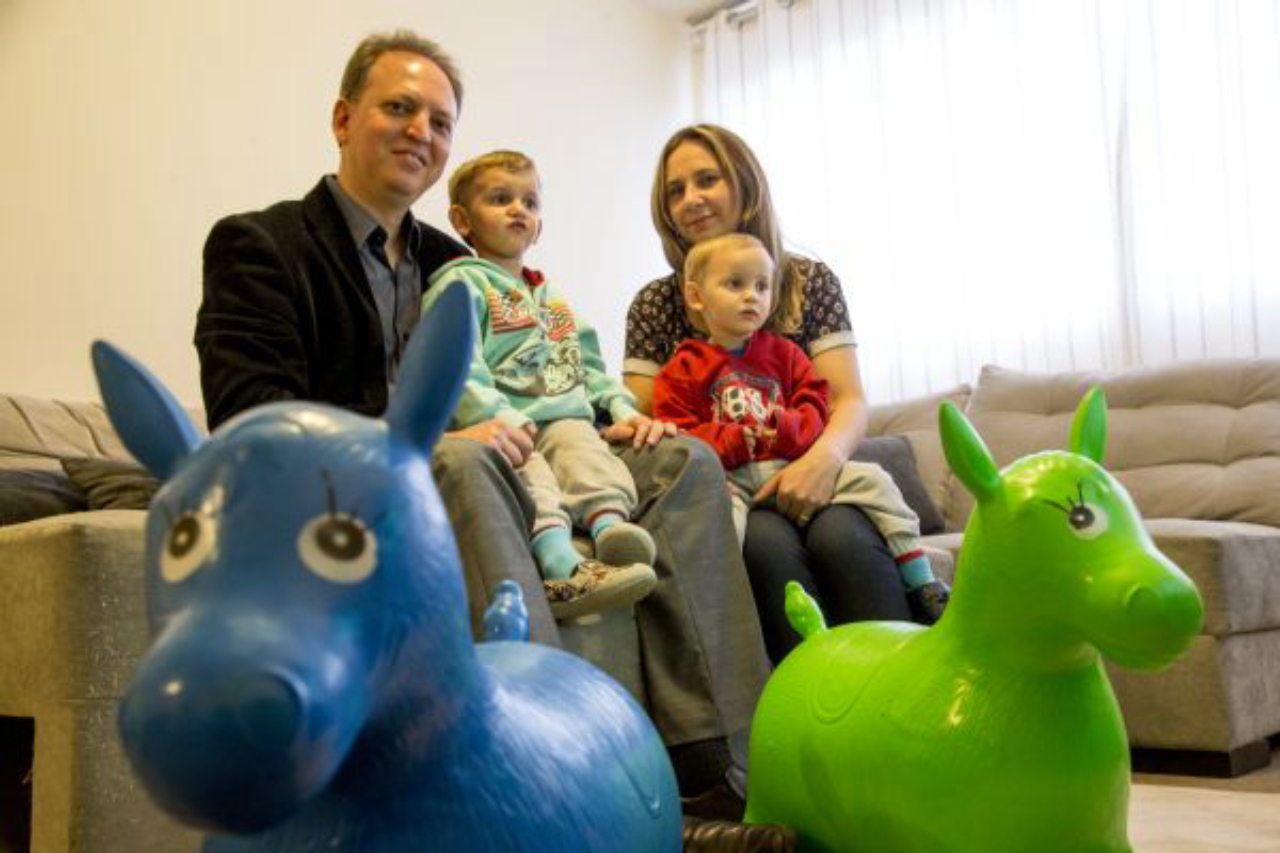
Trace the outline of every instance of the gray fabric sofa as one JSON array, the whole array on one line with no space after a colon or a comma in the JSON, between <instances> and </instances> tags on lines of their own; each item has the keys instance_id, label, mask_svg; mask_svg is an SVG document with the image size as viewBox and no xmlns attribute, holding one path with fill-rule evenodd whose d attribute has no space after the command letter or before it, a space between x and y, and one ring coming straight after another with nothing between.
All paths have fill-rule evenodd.
<instances>
[{"instance_id":1,"label":"gray fabric sofa","mask_svg":"<svg viewBox=\"0 0 1280 853\"><path fill-rule=\"evenodd\" d=\"M138 483L152 479L137 468L116 435L100 403L74 403L0 394L0 851L12 850L20 835L17 813L31 804L30 849L35 853L89 852L170 853L198 849L200 835L176 824L152 806L131 774L115 733L115 709L148 642L143 591L143 533L145 511L108 507L144 505L150 491ZM561 645L601 666L645 703L634 614L628 609L559 624ZM46 494L35 508L16 506L5 478L18 472L38 488L65 473L77 478L69 487L88 492L88 501L67 501L65 513L12 524L27 515L52 511ZM474 600L480 579L468 575L469 594ZM477 624L484 607L472 608ZM203 424L203 414L192 412L194 422Z\"/></svg>"},{"instance_id":2,"label":"gray fabric sofa","mask_svg":"<svg viewBox=\"0 0 1280 853\"><path fill-rule=\"evenodd\" d=\"M1107 465L1129 489L1160 546L1194 578L1206 601L1203 632L1185 658L1163 673L1111 672L1133 745L1198 763L1200 772L1237 773L1268 759L1264 739L1280 731L1280 479L1280 360L1192 362L1109 375L1029 375L986 367L974 386L872 410L871 433L905 435L910 442L923 486L944 517L946 530L925 538L941 557L958 551L971 501L948 471L937 434L936 407L945 397L965 409L1001 464L1032 451L1065 446L1070 416L1083 390L1095 382L1106 388L1111 410ZM195 850L199 837L158 813L132 779L115 736L114 709L147 642L142 596L142 511L102 509L0 526L0 756L20 756L34 719L34 760L0 760L0 849L6 849L3 828L13 822L13 804L30 795L32 806L31 849L36 853ZM59 459L69 457L128 458L99 406L0 395L0 471L22 469L60 470ZM626 612L593 624L562 626L564 644L601 665L641 698L634 620ZM951 570L946 557L935 561L941 575Z\"/></svg>"},{"instance_id":3,"label":"gray fabric sofa","mask_svg":"<svg viewBox=\"0 0 1280 853\"><path fill-rule=\"evenodd\" d=\"M1235 776L1270 762L1267 738L1280 733L1280 360L1203 360L1107 374L1027 374L986 366L972 387L872 410L871 434L905 434L911 442L925 487L945 519L945 530L924 540L931 546L958 552L973 500L946 467L936 425L936 408L946 398L963 408L1001 465L1038 450L1066 447L1072 414L1083 393L1094 383L1106 390L1109 408L1106 466L1128 488L1158 546L1195 581L1206 607L1202 632L1186 655L1165 672L1143 673L1108 667L1125 719L1137 769Z\"/></svg>"},{"instance_id":4,"label":"gray fabric sofa","mask_svg":"<svg viewBox=\"0 0 1280 853\"><path fill-rule=\"evenodd\" d=\"M9 754L24 752L22 721L34 721L33 759L28 774L10 764L0 786L10 807L0 813L10 845L18 833L16 807L29 796L31 809L30 848L34 853L73 851L185 851L198 849L198 836L170 820L152 806L131 775L115 733L115 708L147 643L142 585L143 511L106 509L59 515L0 527L0 749ZM61 472L60 458L128 458L100 406L0 395L0 473L17 470Z\"/></svg>"}]
</instances>

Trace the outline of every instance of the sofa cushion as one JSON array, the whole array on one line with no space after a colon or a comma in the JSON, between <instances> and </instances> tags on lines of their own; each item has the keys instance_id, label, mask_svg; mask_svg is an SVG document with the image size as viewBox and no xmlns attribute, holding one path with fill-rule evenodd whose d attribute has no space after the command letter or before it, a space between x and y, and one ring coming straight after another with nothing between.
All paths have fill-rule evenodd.
<instances>
[{"instance_id":1,"label":"sofa cushion","mask_svg":"<svg viewBox=\"0 0 1280 853\"><path fill-rule=\"evenodd\" d=\"M160 486L160 481L136 463L109 459L81 458L72 459L61 459L62 466L70 480L86 495L90 509L147 509L153 496Z\"/></svg>"},{"instance_id":2,"label":"sofa cushion","mask_svg":"<svg viewBox=\"0 0 1280 853\"><path fill-rule=\"evenodd\" d=\"M85 510L89 507L85 494L62 472L38 470L0 469L0 526L21 523L41 518Z\"/></svg>"},{"instance_id":3,"label":"sofa cushion","mask_svg":"<svg viewBox=\"0 0 1280 853\"><path fill-rule=\"evenodd\" d=\"M932 501L921 480L910 440L901 435L868 436L858 446L851 458L856 461L876 463L888 473L900 490L906 503L918 515L921 534L927 535L941 531L943 527L943 520L940 512Z\"/></svg>"},{"instance_id":4,"label":"sofa cushion","mask_svg":"<svg viewBox=\"0 0 1280 853\"><path fill-rule=\"evenodd\" d=\"M933 505L941 511L947 505L953 479L942 450L938 426L938 410L944 399L964 410L971 392L970 385L960 385L950 390L905 401L871 407L869 415L868 436L893 434L904 436L910 441L921 481Z\"/></svg>"},{"instance_id":5,"label":"sofa cushion","mask_svg":"<svg viewBox=\"0 0 1280 853\"><path fill-rule=\"evenodd\" d=\"M61 458L102 458L128 460L132 458L119 439L100 402L71 402L0 393L0 469L27 469L58 470ZM203 436L205 420L202 410L187 408L186 412Z\"/></svg>"},{"instance_id":6,"label":"sofa cushion","mask_svg":"<svg viewBox=\"0 0 1280 853\"><path fill-rule=\"evenodd\" d=\"M963 538L963 533L944 533L923 536L922 542L925 552L929 558L932 570L937 579L942 581L950 586L954 586L956 564Z\"/></svg>"},{"instance_id":7,"label":"sofa cushion","mask_svg":"<svg viewBox=\"0 0 1280 853\"><path fill-rule=\"evenodd\" d=\"M32 468L36 467L57 468L57 459L64 457L104 457L128 459L129 455L116 435L101 405L96 403L72 403L15 395L0 395L0 468Z\"/></svg>"},{"instance_id":8,"label":"sofa cushion","mask_svg":"<svg viewBox=\"0 0 1280 853\"><path fill-rule=\"evenodd\" d=\"M1093 373L1032 374L988 366L983 369L966 411L1000 467L1026 454L1066 446L1076 404L1090 385L1099 384L1106 393L1109 411L1106 467L1120 480L1146 518L1195 518L1280 526L1280 390L1280 359L1224 359L1189 361L1129 370L1115 374ZM948 530L961 529L973 502L964 489L955 489L944 509Z\"/></svg>"},{"instance_id":9,"label":"sofa cushion","mask_svg":"<svg viewBox=\"0 0 1280 853\"><path fill-rule=\"evenodd\" d=\"M1224 636L1239 633L1280 629L1280 529L1246 523L1206 521L1191 519L1146 519L1145 524L1156 546L1188 575L1198 588L1205 606L1202 634ZM963 541L963 533L948 533L924 537L926 547L959 553ZM955 576L938 574L941 579L951 583Z\"/></svg>"}]
</instances>

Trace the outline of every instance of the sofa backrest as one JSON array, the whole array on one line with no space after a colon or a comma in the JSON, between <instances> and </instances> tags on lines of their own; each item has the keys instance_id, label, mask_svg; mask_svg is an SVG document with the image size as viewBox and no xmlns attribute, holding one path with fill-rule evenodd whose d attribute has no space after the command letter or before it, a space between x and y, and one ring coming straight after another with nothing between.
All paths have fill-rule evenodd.
<instances>
[{"instance_id":1,"label":"sofa backrest","mask_svg":"<svg viewBox=\"0 0 1280 853\"><path fill-rule=\"evenodd\" d=\"M1122 482L1145 517L1243 521L1280 527L1280 359L1224 359L1186 361L1113 373L1028 374L990 366L984 367L965 411L1001 467L1026 454L1067 446L1072 415L1081 396L1094 383L1105 389L1109 410L1106 467ZM972 497L951 478L942 507L948 530L962 530L972 506Z\"/></svg>"},{"instance_id":2,"label":"sofa backrest","mask_svg":"<svg viewBox=\"0 0 1280 853\"><path fill-rule=\"evenodd\" d=\"M130 458L113 429L101 405L93 403L73 403L14 395L0 395L0 469L59 469L59 458L76 457L101 457L125 460Z\"/></svg>"},{"instance_id":3,"label":"sofa backrest","mask_svg":"<svg viewBox=\"0 0 1280 853\"><path fill-rule=\"evenodd\" d=\"M133 459L119 439L100 402L72 402L0 393L0 469L59 469L62 458L102 458L126 461ZM196 423L203 430L203 413L191 412Z\"/></svg>"},{"instance_id":4,"label":"sofa backrest","mask_svg":"<svg viewBox=\"0 0 1280 853\"><path fill-rule=\"evenodd\" d=\"M943 392L896 403L870 407L867 435L903 435L909 438L921 481L935 507L945 515L950 490L953 480L942 449L939 433L937 409L945 399L963 410L966 406L972 390L967 384Z\"/></svg>"}]
</instances>

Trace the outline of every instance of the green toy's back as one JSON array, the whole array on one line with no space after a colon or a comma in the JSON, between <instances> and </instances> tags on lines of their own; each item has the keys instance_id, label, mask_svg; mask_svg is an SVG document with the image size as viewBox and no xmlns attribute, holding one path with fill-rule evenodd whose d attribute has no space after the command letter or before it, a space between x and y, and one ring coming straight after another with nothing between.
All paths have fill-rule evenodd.
<instances>
[{"instance_id":1,"label":"green toy's back","mask_svg":"<svg viewBox=\"0 0 1280 853\"><path fill-rule=\"evenodd\" d=\"M826 628L816 606L797 585L788 589L788 617L805 639L776 669L760 701L752 729L747 822L786 824L798 830L802 851L1018 851L1125 851L1129 768L1127 734L1098 653L1128 667L1157 668L1176 660L1199 630L1203 610L1198 593L1186 576L1153 546L1127 493L1101 466L1105 441L1106 401L1096 388L1083 398L1072 425L1071 452L1047 452L1019 459L1000 472L972 426L955 407L944 403L939 415L944 449L953 471L975 497L948 610L932 629L888 621Z\"/></svg>"}]
</instances>

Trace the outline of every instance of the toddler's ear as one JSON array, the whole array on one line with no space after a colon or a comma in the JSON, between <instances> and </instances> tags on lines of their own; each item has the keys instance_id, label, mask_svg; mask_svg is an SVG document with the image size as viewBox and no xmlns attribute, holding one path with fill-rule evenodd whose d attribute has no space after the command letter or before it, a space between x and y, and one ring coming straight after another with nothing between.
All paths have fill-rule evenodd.
<instances>
[{"instance_id":1,"label":"toddler's ear","mask_svg":"<svg viewBox=\"0 0 1280 853\"><path fill-rule=\"evenodd\" d=\"M451 205L448 211L448 215L450 222L456 233L466 241L469 236L471 229L468 216L465 208L460 205Z\"/></svg>"},{"instance_id":2,"label":"toddler's ear","mask_svg":"<svg viewBox=\"0 0 1280 853\"><path fill-rule=\"evenodd\" d=\"M701 298L700 290L697 282L692 280L686 280L683 287L684 299L687 305L695 311L701 311L703 307L703 302Z\"/></svg>"}]
</instances>

